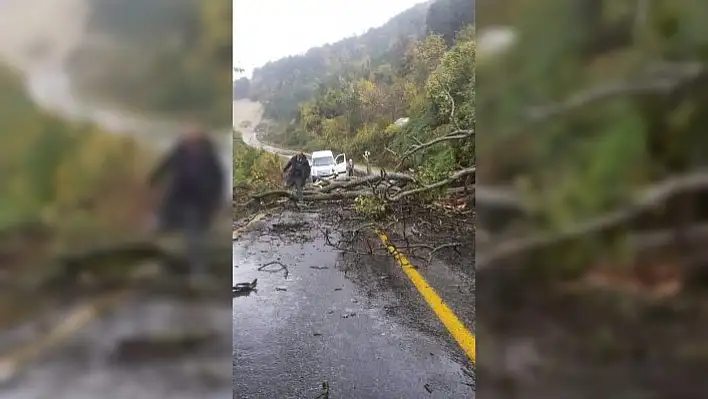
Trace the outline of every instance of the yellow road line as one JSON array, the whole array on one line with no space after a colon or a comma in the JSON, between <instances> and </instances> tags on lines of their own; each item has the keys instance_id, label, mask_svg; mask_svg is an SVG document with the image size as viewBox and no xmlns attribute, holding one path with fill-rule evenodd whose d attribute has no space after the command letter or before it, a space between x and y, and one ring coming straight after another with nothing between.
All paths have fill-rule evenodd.
<instances>
[{"instance_id":1,"label":"yellow road line","mask_svg":"<svg viewBox=\"0 0 708 399\"><path fill-rule=\"evenodd\" d=\"M472 362L476 363L476 342L475 337L464 325L455 314L409 261L390 241L387 235L381 231L377 231L378 235L390 254L394 256L404 272L440 320Z\"/></svg>"}]
</instances>

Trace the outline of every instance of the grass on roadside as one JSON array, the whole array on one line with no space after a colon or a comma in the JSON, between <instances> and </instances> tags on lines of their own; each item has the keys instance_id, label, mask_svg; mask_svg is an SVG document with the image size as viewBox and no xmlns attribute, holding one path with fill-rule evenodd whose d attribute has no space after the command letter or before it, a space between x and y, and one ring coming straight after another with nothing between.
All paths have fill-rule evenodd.
<instances>
[{"instance_id":1,"label":"grass on roadside","mask_svg":"<svg viewBox=\"0 0 708 399\"><path fill-rule=\"evenodd\" d=\"M233 185L234 187L233 198L235 204L246 202L253 193L282 188L283 182L283 178L282 169L284 165L284 161L277 155L261 150L254 149L248 146L243 142L240 132L234 131L233 156ZM238 212L235 208L233 212Z\"/></svg>"}]
</instances>

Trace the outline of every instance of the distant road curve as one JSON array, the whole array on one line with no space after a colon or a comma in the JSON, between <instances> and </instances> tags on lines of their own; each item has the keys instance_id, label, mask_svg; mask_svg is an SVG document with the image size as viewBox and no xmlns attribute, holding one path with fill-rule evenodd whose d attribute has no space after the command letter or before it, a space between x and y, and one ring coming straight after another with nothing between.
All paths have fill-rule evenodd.
<instances>
[{"instance_id":1,"label":"distant road curve","mask_svg":"<svg viewBox=\"0 0 708 399\"><path fill-rule=\"evenodd\" d=\"M262 149L266 151L280 156L284 158L288 158L295 154L297 150L286 149L280 148L263 143L258 138L254 128L263 120L263 108L260 103L247 100L237 100L233 102L233 124L234 130L242 133L242 140L249 146L258 149ZM367 169L363 164L362 154L347 154L347 157L352 157L355 161L355 171L365 175ZM378 173L381 169L371 165L371 169L373 173ZM248 128L241 127L241 124L246 121L251 123Z\"/></svg>"},{"instance_id":2,"label":"distant road curve","mask_svg":"<svg viewBox=\"0 0 708 399\"><path fill-rule=\"evenodd\" d=\"M280 148L262 143L258 138L254 129L263 119L263 108L260 103L247 100L233 101L233 126L235 131L240 131L244 142L251 147L264 150L271 153L276 154L284 158L290 158L296 151ZM487 208L516 212L527 209L526 205L511 187L487 187L475 185L475 201L477 205L481 205ZM366 168L362 158L362 154L347 154L348 157L353 157L355 162L355 171L359 174L366 175ZM380 173L381 169L372 165L371 169L374 174ZM240 126L245 120L251 123L247 129Z\"/></svg>"}]
</instances>

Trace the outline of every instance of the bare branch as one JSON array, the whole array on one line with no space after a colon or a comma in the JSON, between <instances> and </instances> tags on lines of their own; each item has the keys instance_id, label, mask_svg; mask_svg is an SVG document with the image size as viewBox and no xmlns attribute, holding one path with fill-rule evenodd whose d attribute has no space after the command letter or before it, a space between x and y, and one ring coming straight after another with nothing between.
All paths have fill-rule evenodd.
<instances>
[{"instance_id":1,"label":"bare branch","mask_svg":"<svg viewBox=\"0 0 708 399\"><path fill-rule=\"evenodd\" d=\"M530 211L529 207L515 191L512 187L501 187L483 186L475 184L472 190L475 192L475 204L481 209L485 207L494 208L498 208L514 210L524 213L528 213Z\"/></svg>"},{"instance_id":2,"label":"bare branch","mask_svg":"<svg viewBox=\"0 0 708 399\"><path fill-rule=\"evenodd\" d=\"M682 84L695 79L707 71L701 63L687 63L679 64L663 63L652 66L648 71L648 76L627 80L619 81L585 90L573 95L561 103L544 106L530 108L526 115L530 122L542 122L548 119L603 100L620 95L628 95L646 93L663 93L671 91Z\"/></svg>"},{"instance_id":3,"label":"bare branch","mask_svg":"<svg viewBox=\"0 0 708 399\"><path fill-rule=\"evenodd\" d=\"M398 158L399 158L399 157L398 153L397 153L388 147L385 147L384 149L395 157Z\"/></svg>"},{"instance_id":4,"label":"bare branch","mask_svg":"<svg viewBox=\"0 0 708 399\"><path fill-rule=\"evenodd\" d=\"M543 106L532 107L526 113L527 123L541 123L547 120L606 99L617 96L656 92L661 93L669 92L681 85L693 80L707 72L703 64L695 62L675 63L663 62L652 65L647 69L644 77L632 79L631 81L619 81L582 91L559 103ZM478 206L508 209L528 214L529 208L513 189L505 188L485 187L477 185L475 192L475 201Z\"/></svg>"},{"instance_id":5,"label":"bare branch","mask_svg":"<svg viewBox=\"0 0 708 399\"><path fill-rule=\"evenodd\" d=\"M670 178L645 190L632 205L624 209L611 212L599 217L571 227L558 233L535 233L532 237L507 241L499 245L484 256L478 256L476 264L477 270L482 270L506 260L534 251L577 239L588 235L605 233L632 220L646 211L660 206L668 200L679 194L708 188L708 173L704 172L694 173Z\"/></svg>"},{"instance_id":6,"label":"bare branch","mask_svg":"<svg viewBox=\"0 0 708 399\"><path fill-rule=\"evenodd\" d=\"M393 180L409 182L415 182L415 178L410 175L402 173L396 173L386 172L382 175L372 175L346 182L342 183L333 183L323 187L320 191L323 193L328 193L338 189L348 189L367 184L371 184L380 182L384 180Z\"/></svg>"},{"instance_id":7,"label":"bare branch","mask_svg":"<svg viewBox=\"0 0 708 399\"><path fill-rule=\"evenodd\" d=\"M287 266L281 262L279 261L273 261L266 263L259 267L257 270L271 273L275 273L284 270L284 278L287 279L289 275L289 270ZM280 268L274 270L270 269L269 268L269 267L275 265L280 266Z\"/></svg>"},{"instance_id":8,"label":"bare branch","mask_svg":"<svg viewBox=\"0 0 708 399\"><path fill-rule=\"evenodd\" d=\"M427 142L414 145L414 146L399 157L399 161L395 168L396 170L400 170L401 167L406 159L418 152L424 150L433 146L440 143L454 140L458 140L470 138L473 136L473 129L467 129L465 130L457 130L448 134L431 140Z\"/></svg>"},{"instance_id":9,"label":"bare branch","mask_svg":"<svg viewBox=\"0 0 708 399\"><path fill-rule=\"evenodd\" d=\"M462 179L475 173L476 169L474 166L457 171L445 179L443 179L434 183L417 188L401 192L387 199L390 201L397 201L406 197L430 191L447 186L454 182Z\"/></svg>"},{"instance_id":10,"label":"bare branch","mask_svg":"<svg viewBox=\"0 0 708 399\"><path fill-rule=\"evenodd\" d=\"M377 248L373 248L368 240L365 240L368 250L367 252L364 252L353 249L354 245L354 240L360 236L365 226L363 226L361 230L353 232L349 239L342 240L343 243L333 243L329 231L321 229L326 245L344 253L346 253L363 256L388 256L388 253L384 247Z\"/></svg>"},{"instance_id":11,"label":"bare branch","mask_svg":"<svg viewBox=\"0 0 708 399\"><path fill-rule=\"evenodd\" d=\"M461 128L457 123L455 120L456 107L454 99L450 92L449 86L447 89L443 90L443 92L449 100L451 108L450 113L450 121L455 125L456 129L461 130Z\"/></svg>"}]
</instances>

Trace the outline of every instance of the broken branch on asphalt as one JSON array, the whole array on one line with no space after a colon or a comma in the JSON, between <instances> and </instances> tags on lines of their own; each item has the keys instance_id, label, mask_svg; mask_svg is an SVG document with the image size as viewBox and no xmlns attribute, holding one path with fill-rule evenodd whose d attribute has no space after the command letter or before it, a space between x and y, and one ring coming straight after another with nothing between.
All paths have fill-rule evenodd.
<instances>
[{"instance_id":1,"label":"broken branch on asphalt","mask_svg":"<svg viewBox=\"0 0 708 399\"><path fill-rule=\"evenodd\" d=\"M281 262L279 261L273 261L266 263L258 268L257 270L260 271L272 273L276 273L282 271L284 271L284 278L287 279L289 275L289 270L287 266ZM279 266L279 268L274 270L272 269L268 269L273 266Z\"/></svg>"},{"instance_id":2,"label":"broken branch on asphalt","mask_svg":"<svg viewBox=\"0 0 708 399\"><path fill-rule=\"evenodd\" d=\"M343 253L362 256L388 256L386 249L380 246L375 249L370 243L369 238L363 235L364 230L346 231L342 233L342 237L335 242L332 240L331 233L328 229L321 229L323 236L326 245L335 249ZM367 250L364 251L357 249L359 240L363 241L366 245Z\"/></svg>"},{"instance_id":3,"label":"broken branch on asphalt","mask_svg":"<svg viewBox=\"0 0 708 399\"><path fill-rule=\"evenodd\" d=\"M383 227L379 227L373 223L368 223L353 229L347 230L340 232L340 239L333 243L330 230L322 229L325 244L341 252L361 256L389 256L388 249L380 244L380 240L372 236L372 231L379 229L387 230L400 221L395 221L387 224ZM397 249L406 252L408 257L424 260L428 266L431 264L435 255L445 249L451 249L457 252L459 247L465 245L461 242L452 242L435 245L410 243L404 232L402 244L394 243ZM426 250L428 255L422 257L417 253L421 250ZM372 238L377 244L372 245ZM357 249L365 246L365 250Z\"/></svg>"},{"instance_id":4,"label":"broken branch on asphalt","mask_svg":"<svg viewBox=\"0 0 708 399\"><path fill-rule=\"evenodd\" d=\"M246 296L253 292L257 290L257 279L255 279L249 283L241 283L235 284L232 288L232 293L233 297Z\"/></svg>"},{"instance_id":5,"label":"broken branch on asphalt","mask_svg":"<svg viewBox=\"0 0 708 399\"><path fill-rule=\"evenodd\" d=\"M313 399L329 399L329 383L326 381L325 380L322 384L322 392Z\"/></svg>"}]
</instances>

